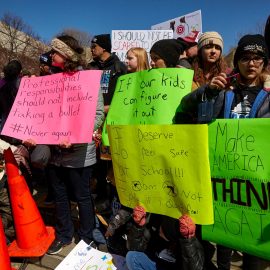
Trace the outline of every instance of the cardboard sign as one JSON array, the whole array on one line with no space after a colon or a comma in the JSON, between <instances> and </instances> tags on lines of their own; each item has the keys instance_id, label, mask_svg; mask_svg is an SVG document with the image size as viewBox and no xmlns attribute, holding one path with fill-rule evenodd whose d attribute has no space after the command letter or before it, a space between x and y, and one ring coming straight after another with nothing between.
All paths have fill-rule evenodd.
<instances>
[{"instance_id":1,"label":"cardboard sign","mask_svg":"<svg viewBox=\"0 0 270 270\"><path fill-rule=\"evenodd\" d=\"M115 52L121 61L125 61L126 57L126 54L129 49L133 47L139 47L143 48L149 53L151 48L154 43L160 40L165 39L172 39L173 37L173 31L171 30L113 30L112 33L112 51Z\"/></svg>"},{"instance_id":2,"label":"cardboard sign","mask_svg":"<svg viewBox=\"0 0 270 270\"><path fill-rule=\"evenodd\" d=\"M193 12L167 21L151 26L151 29L159 30L172 29L174 38L183 37L187 36L191 31L197 31L202 32L202 25L201 10L198 10Z\"/></svg>"},{"instance_id":3,"label":"cardboard sign","mask_svg":"<svg viewBox=\"0 0 270 270\"><path fill-rule=\"evenodd\" d=\"M266 259L270 260L270 188L270 161L269 154L270 150L268 130L270 123L270 119L249 119L231 120L218 120L209 126L209 147L214 207L214 224L210 226L203 226L203 237L208 240Z\"/></svg>"},{"instance_id":4,"label":"cardboard sign","mask_svg":"<svg viewBox=\"0 0 270 270\"><path fill-rule=\"evenodd\" d=\"M96 249L89 247L82 239L74 248L55 269L56 270L112 270L116 270L116 268L113 263L112 260L112 255L108 253L102 252Z\"/></svg>"},{"instance_id":5,"label":"cardboard sign","mask_svg":"<svg viewBox=\"0 0 270 270\"><path fill-rule=\"evenodd\" d=\"M63 141L68 141L71 143L86 143L91 142L93 131L98 93L100 85L101 71L94 70L92 71L80 71L70 74L62 73L46 76L26 78L22 78L16 98L1 134L16 138L23 140L32 139L38 144L58 144Z\"/></svg>"},{"instance_id":6,"label":"cardboard sign","mask_svg":"<svg viewBox=\"0 0 270 270\"><path fill-rule=\"evenodd\" d=\"M147 71L143 71L129 74L119 77L108 115L106 119L106 124L111 125L121 124L125 125L130 124L171 124L177 108L183 96L190 92L193 78L193 71L185 68L163 68L159 69L154 69ZM102 140L105 145L109 145L106 128L103 129Z\"/></svg>"},{"instance_id":7,"label":"cardboard sign","mask_svg":"<svg viewBox=\"0 0 270 270\"><path fill-rule=\"evenodd\" d=\"M123 205L133 208L137 205L143 205L148 212L170 216L178 219L183 214L189 214L197 224L213 224L213 215L211 185L210 173L208 157L208 129L207 125L154 125L118 126L108 126L109 130L110 142L116 185L120 200Z\"/></svg>"}]
</instances>

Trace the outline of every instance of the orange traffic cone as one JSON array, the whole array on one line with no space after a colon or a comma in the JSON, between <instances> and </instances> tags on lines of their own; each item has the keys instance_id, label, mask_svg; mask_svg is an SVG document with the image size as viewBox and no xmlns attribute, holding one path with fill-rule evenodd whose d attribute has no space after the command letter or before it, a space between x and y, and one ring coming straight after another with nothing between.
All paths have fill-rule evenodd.
<instances>
[{"instance_id":1,"label":"orange traffic cone","mask_svg":"<svg viewBox=\"0 0 270 270\"><path fill-rule=\"evenodd\" d=\"M15 231L16 231L16 240L12 242L8 248L9 254L12 257L39 257L44 255L55 238L54 229L51 227L45 227L44 223L23 176L19 175L18 166L10 148L4 151L5 163L11 204L13 215Z\"/></svg>"},{"instance_id":2,"label":"orange traffic cone","mask_svg":"<svg viewBox=\"0 0 270 270\"><path fill-rule=\"evenodd\" d=\"M9 259L8 249L6 244L6 240L5 236L4 231L2 220L0 217L0 251L1 249L0 256L0 260L1 270L9 270L13 269L15 270L15 268L11 268L10 257Z\"/></svg>"}]
</instances>

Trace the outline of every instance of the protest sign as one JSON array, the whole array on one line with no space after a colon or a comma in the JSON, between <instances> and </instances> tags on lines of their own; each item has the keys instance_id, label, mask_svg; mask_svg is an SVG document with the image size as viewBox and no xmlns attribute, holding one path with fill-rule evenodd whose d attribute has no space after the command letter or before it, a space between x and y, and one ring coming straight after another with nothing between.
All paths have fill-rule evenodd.
<instances>
[{"instance_id":1,"label":"protest sign","mask_svg":"<svg viewBox=\"0 0 270 270\"><path fill-rule=\"evenodd\" d=\"M128 126L118 125L116 126L108 126L115 180L121 204L133 208L138 204L144 206L147 212L155 213L170 216L174 218L178 218L185 213L190 215L196 224L213 224L213 218L212 199L210 173L208 154L207 125L133 125Z\"/></svg>"},{"instance_id":2,"label":"protest sign","mask_svg":"<svg viewBox=\"0 0 270 270\"><path fill-rule=\"evenodd\" d=\"M152 30L159 30L172 29L173 31L174 38L183 37L187 36L191 31L197 31L202 32L202 25L201 10L198 10L191 13L172 19L169 20L152 26L151 27Z\"/></svg>"},{"instance_id":3,"label":"protest sign","mask_svg":"<svg viewBox=\"0 0 270 270\"><path fill-rule=\"evenodd\" d=\"M55 269L56 270L91 270L89 269L96 270L116 270L116 268L112 262L112 257L113 256L108 253L102 252L89 246L82 240L81 240Z\"/></svg>"},{"instance_id":4,"label":"protest sign","mask_svg":"<svg viewBox=\"0 0 270 270\"><path fill-rule=\"evenodd\" d=\"M92 138L96 108L98 93L100 85L101 71L80 71L70 74L62 73L46 76L26 78L22 78L18 92L7 120L1 134L16 138L23 140L32 139L39 144L58 144L63 141L68 141L71 143L84 143L91 142Z\"/></svg>"},{"instance_id":5,"label":"protest sign","mask_svg":"<svg viewBox=\"0 0 270 270\"><path fill-rule=\"evenodd\" d=\"M160 69L155 69L133 73L119 77L108 115L106 119L106 124L110 125L119 124L171 124L176 110L182 97L191 91L191 88L193 76L193 71L185 68L162 68ZM102 140L105 145L109 145L106 128L103 129Z\"/></svg>"},{"instance_id":6,"label":"protest sign","mask_svg":"<svg viewBox=\"0 0 270 270\"><path fill-rule=\"evenodd\" d=\"M171 30L113 30L112 33L112 51L116 53L120 60L123 61L125 60L127 51L131 48L134 47L139 47L143 48L149 53L151 48L153 44L159 40L166 39L172 39L173 37L173 31Z\"/></svg>"},{"instance_id":7,"label":"protest sign","mask_svg":"<svg viewBox=\"0 0 270 270\"><path fill-rule=\"evenodd\" d=\"M214 224L210 226L203 226L203 235L204 239L267 259L270 259L270 192L270 160L269 155L270 149L268 131L270 124L270 119L251 119L231 120L219 120L209 125L209 150L213 193L214 209Z\"/></svg>"}]
</instances>

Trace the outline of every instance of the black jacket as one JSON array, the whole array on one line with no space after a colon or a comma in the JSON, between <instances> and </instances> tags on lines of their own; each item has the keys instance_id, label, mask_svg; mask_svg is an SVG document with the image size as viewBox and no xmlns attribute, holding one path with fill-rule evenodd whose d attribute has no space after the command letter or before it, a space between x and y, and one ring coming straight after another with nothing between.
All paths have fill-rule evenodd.
<instances>
[{"instance_id":1,"label":"black jacket","mask_svg":"<svg viewBox=\"0 0 270 270\"><path fill-rule=\"evenodd\" d=\"M215 119L220 119L224 118L225 90L216 93L212 93L207 89L206 85L205 85L187 95L182 99L174 117L173 122L177 124L181 124L204 123L208 123ZM268 94L259 109L256 115L256 118L270 118L270 98ZM202 115L202 111L204 111L209 116L203 120ZM236 91L235 89L231 91Z\"/></svg>"},{"instance_id":2,"label":"black jacket","mask_svg":"<svg viewBox=\"0 0 270 270\"><path fill-rule=\"evenodd\" d=\"M110 105L113 96L117 81L118 77L127 73L127 69L124 63L119 60L118 56L114 53L112 53L110 57L105 61L103 62L95 60L94 60L88 64L87 69L93 70L104 70L103 75L101 79L101 90L103 94L104 101L104 105Z\"/></svg>"}]
</instances>

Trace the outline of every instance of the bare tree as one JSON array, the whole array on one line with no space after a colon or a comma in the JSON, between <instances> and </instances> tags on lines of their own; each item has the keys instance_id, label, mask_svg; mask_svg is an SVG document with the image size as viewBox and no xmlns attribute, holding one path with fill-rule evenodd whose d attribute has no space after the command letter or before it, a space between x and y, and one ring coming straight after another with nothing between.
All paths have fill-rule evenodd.
<instances>
[{"instance_id":1,"label":"bare tree","mask_svg":"<svg viewBox=\"0 0 270 270\"><path fill-rule=\"evenodd\" d=\"M83 47L89 47L92 39L92 35L89 34L89 33L81 31L77 29L71 28L64 28L61 34L66 34L71 36L78 40L79 44Z\"/></svg>"},{"instance_id":2,"label":"bare tree","mask_svg":"<svg viewBox=\"0 0 270 270\"><path fill-rule=\"evenodd\" d=\"M21 18L13 15L9 13L3 14L0 24L0 50L6 52L1 60L0 65L2 67L9 61L15 58L19 60L22 64L24 68L36 73L39 68L39 55L46 50L46 45L40 41L40 37L32 31L31 27L26 24Z\"/></svg>"}]
</instances>

